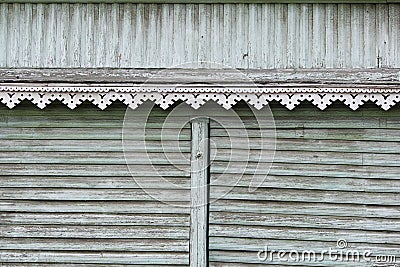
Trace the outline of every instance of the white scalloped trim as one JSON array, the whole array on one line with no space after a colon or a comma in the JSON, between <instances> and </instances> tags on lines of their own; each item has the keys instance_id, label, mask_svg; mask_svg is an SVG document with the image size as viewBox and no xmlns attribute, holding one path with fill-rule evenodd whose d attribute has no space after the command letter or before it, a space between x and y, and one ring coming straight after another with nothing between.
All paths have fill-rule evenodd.
<instances>
[{"instance_id":1,"label":"white scalloped trim","mask_svg":"<svg viewBox=\"0 0 400 267\"><path fill-rule=\"evenodd\" d=\"M106 93L110 92L121 93L150 93L154 92L161 93L222 93L233 94L240 93L259 94L282 93L341 93L358 94L362 93L373 94L387 94L400 93L400 89L398 85L369 85L345 84L344 87L338 87L325 85L305 84L282 84L256 85L250 83L240 84L236 83L234 84L208 85L209 84L184 84L180 85L174 84L170 85L164 84L142 84L138 85L116 84L112 84L112 86L100 85L96 84L90 85L82 85L78 84L70 85L55 85L37 86L4 84L0 86L0 92L38 92L42 93L46 92L85 93Z\"/></svg>"},{"instance_id":2,"label":"white scalloped trim","mask_svg":"<svg viewBox=\"0 0 400 267\"><path fill-rule=\"evenodd\" d=\"M326 109L330 105L335 101L340 101L355 111L367 101L373 102L384 110L388 110L400 101L400 92L382 93L368 92L370 93L356 92L349 93L349 91L342 89L338 92L312 92L307 90L294 92L277 92L263 90L255 92L241 88L241 92L226 92L227 88L207 92L180 92L179 90L166 92L161 87L159 92L155 90L147 92L135 91L130 86L130 92L126 92L108 88L106 92L99 92L90 87L91 92L77 92L75 87L75 93L56 91L56 87L48 87L51 91L36 92L27 90L23 91L21 87L15 88L8 87L8 90L0 89L0 101L11 109L24 100L29 100L42 109L57 99L72 109L74 109L86 100L90 102L102 109L104 109L117 100L121 101L131 108L135 109L144 102L149 100L154 102L165 110L176 101L182 101L196 109L208 101L213 100L228 110L238 102L242 100L253 106L257 109L260 109L272 101L277 101L290 110L294 109L297 106L303 101L309 101L322 110Z\"/></svg>"}]
</instances>

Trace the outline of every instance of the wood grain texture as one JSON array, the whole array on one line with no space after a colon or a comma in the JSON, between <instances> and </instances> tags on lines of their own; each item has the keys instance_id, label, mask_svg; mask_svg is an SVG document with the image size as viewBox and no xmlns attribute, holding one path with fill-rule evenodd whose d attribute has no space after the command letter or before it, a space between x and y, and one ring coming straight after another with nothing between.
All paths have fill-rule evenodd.
<instances>
[{"instance_id":1,"label":"wood grain texture","mask_svg":"<svg viewBox=\"0 0 400 267\"><path fill-rule=\"evenodd\" d=\"M276 262L258 260L257 253L267 245L270 249L306 251L311 249L317 252L331 247L335 248L337 239L346 239L352 247L361 250L372 250L375 254L400 256L398 248L400 244L398 222L400 217L399 194L400 185L396 181L400 174L399 166L390 167L399 154L399 150L390 150L399 144L399 129L392 128L400 119L400 113L398 107L388 113L376 111L368 106L356 112L347 112L338 105L321 112L309 109L307 104L302 105L293 112L287 112L276 106L271 106L275 122L277 139L275 156L273 161L269 157L260 158L260 136L266 135L271 144L265 147L265 152L272 152L275 146L273 142L274 128L270 125L260 125L245 111L247 106L238 104L235 109L244 122L246 129L236 127L233 118L225 118L226 124L211 122L210 127L211 140L214 144L211 168L210 243L210 266L344 266L343 262L336 262L326 259L321 262ZM256 190L250 190L249 186L255 177L259 180L264 180ZM345 266L368 266L364 263L356 263L346 262ZM229 127L229 137L221 126ZM257 162L261 162L261 167L257 168ZM250 153L247 153L246 147L250 147Z\"/></svg>"},{"instance_id":2,"label":"wood grain texture","mask_svg":"<svg viewBox=\"0 0 400 267\"><path fill-rule=\"evenodd\" d=\"M139 158L131 165L137 172L132 176L125 163L121 139L121 129L125 107L120 103L115 103L106 111L101 111L87 103L72 111L56 102L43 111L25 102L13 110L0 107L0 236L0 258L5 266L67 266L176 265L188 266L189 260L190 191L159 182L157 174L145 163L146 150L133 140L131 149ZM360 250L371 249L374 253L399 255L399 226L400 214L399 201L400 109L396 107L386 113L368 104L353 113L338 103L322 112L304 102L294 113L272 103L277 135L277 149L271 170L257 169L257 176L269 175L255 192L249 192L248 186L253 177L259 148L259 136L249 109L241 103L234 109L245 122L252 150L248 164L236 153L230 158L231 150L241 151L248 140L229 118L223 118L234 135L228 139L220 126L212 122L210 132L218 150L211 166L211 197L227 194L218 200L212 199L210 207L210 266L241 266L261 264L257 259L257 252L266 245L279 249L312 249L319 250L335 247L337 238L344 238ZM147 146L154 159L153 163L169 182L185 188L190 186L189 164L175 154L180 150L169 140L164 147L164 152L178 162L177 168L170 167L161 147L159 128L167 112L157 108L153 113L149 125L153 131ZM180 145L185 155L190 157L191 145L191 129L187 127L182 131ZM233 190L229 190L239 175L238 171L246 164L247 169ZM143 185L146 190L168 201L160 202L142 192ZM173 142L176 123L168 126L167 133ZM261 128L266 134L274 132L272 127ZM262 163L271 163L269 158L261 158ZM288 266L280 262L275 266ZM232 166L226 171L228 161ZM299 263L298 266L314 266ZM331 266L344 266L337 263Z\"/></svg>"},{"instance_id":3,"label":"wood grain texture","mask_svg":"<svg viewBox=\"0 0 400 267\"><path fill-rule=\"evenodd\" d=\"M5 266L55 266L82 265L86 266L157 265L189 265L190 190L177 188L190 188L189 161L180 160L178 165L183 169L177 169L170 166L168 159L177 161L176 154L180 148L170 143L172 133L180 130L174 125L165 130L163 149L161 138L161 124L168 112L156 108L153 122L149 124L148 148L152 164L167 178L160 183L159 173L150 165L145 148L139 145L140 137L130 139L129 155L136 153L136 157L130 157L128 169L121 139L125 108L120 104L114 105L110 113L100 113L90 105L84 105L80 112L70 112L57 103L50 108L52 114L47 114L34 109L29 105L23 105L11 113L4 109L0 110L0 120L4 123L0 131L4 161L0 163L0 186L4 190L0 194L0 263ZM182 150L190 157L190 128L185 128L180 136ZM129 124L132 136L139 135L141 124ZM165 202L157 201L154 197L161 197Z\"/></svg>"},{"instance_id":4,"label":"wood grain texture","mask_svg":"<svg viewBox=\"0 0 400 267\"><path fill-rule=\"evenodd\" d=\"M190 62L192 68L225 68L229 66L242 69L311 68L366 68L399 67L398 40L398 0L194 0L0 0L0 9L4 9L2 24L9 30L0 32L5 52L0 51L0 61L2 67L16 68L21 67L47 68L52 67L80 68L91 67L134 68L167 68ZM364 23L365 15L370 22ZM389 20L389 13L394 17Z\"/></svg>"},{"instance_id":5,"label":"wood grain texture","mask_svg":"<svg viewBox=\"0 0 400 267\"><path fill-rule=\"evenodd\" d=\"M386 68L338 69L294 69L290 68L286 69L252 69L248 70L240 68L240 72L232 69L221 69L213 70L201 68L199 69L170 68L166 69L154 68L141 69L133 68L91 68L86 68L0 68L0 81L4 83L57 83L61 84L66 83L78 83L91 84L96 83L137 84L141 84L145 82L168 84L178 84L183 82L190 83L234 83L243 82L244 77L250 79L257 84L269 84L281 87L286 84L304 84L317 86L323 84L327 86L345 84L354 86L358 84L373 85L395 85L400 83L399 74L400 68ZM147 80L151 77L151 81Z\"/></svg>"},{"instance_id":6,"label":"wood grain texture","mask_svg":"<svg viewBox=\"0 0 400 267\"><path fill-rule=\"evenodd\" d=\"M209 210L208 206L209 200L209 146L208 140L209 134L209 118L196 118L191 121L192 131L191 173L191 191L190 238L190 267L204 266L208 266L208 218Z\"/></svg>"}]
</instances>

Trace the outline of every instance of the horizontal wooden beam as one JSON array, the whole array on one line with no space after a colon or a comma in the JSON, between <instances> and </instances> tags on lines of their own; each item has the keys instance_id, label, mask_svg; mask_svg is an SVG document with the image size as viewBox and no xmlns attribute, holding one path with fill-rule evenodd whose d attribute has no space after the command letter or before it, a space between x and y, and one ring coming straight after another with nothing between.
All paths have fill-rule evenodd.
<instances>
[{"instance_id":1,"label":"horizontal wooden beam","mask_svg":"<svg viewBox=\"0 0 400 267\"><path fill-rule=\"evenodd\" d=\"M41 84L45 83L72 84L101 84L103 85L119 83L124 84L170 84L174 85L179 84L226 84L253 83L258 85L273 84L291 84L296 83L300 86L307 84L317 86L321 84L327 85L332 84L342 85L351 84L396 86L400 85L400 69L290 69L256 70L216 69L97 69L89 69L0 69L0 83L30 83Z\"/></svg>"},{"instance_id":2,"label":"horizontal wooden beam","mask_svg":"<svg viewBox=\"0 0 400 267\"><path fill-rule=\"evenodd\" d=\"M87 101L91 102L103 110L115 101L121 101L130 107L134 109L146 101L152 101L166 109L175 102L182 101L196 109L200 107L208 101L215 101L226 109L230 108L240 101L245 101L259 110L273 101L278 101L289 109L293 109L303 101L309 101L321 109L325 109L336 101L342 102L355 110L368 101L375 103L386 111L400 102L400 69L310 69L295 70L291 69L271 70L200 69L36 69L0 69L0 101L11 109L24 100L29 100L40 108L44 108L54 101L61 101L72 109Z\"/></svg>"},{"instance_id":3,"label":"horizontal wooden beam","mask_svg":"<svg viewBox=\"0 0 400 267\"><path fill-rule=\"evenodd\" d=\"M47 4L54 3L117 3L132 3L155 4L214 4L221 3L232 4L236 3L241 4L259 4L263 3L278 4L307 4L305 3L314 4L362 4L366 3L371 4L379 4L400 3L400 0L0 0L0 3L43 3Z\"/></svg>"}]
</instances>

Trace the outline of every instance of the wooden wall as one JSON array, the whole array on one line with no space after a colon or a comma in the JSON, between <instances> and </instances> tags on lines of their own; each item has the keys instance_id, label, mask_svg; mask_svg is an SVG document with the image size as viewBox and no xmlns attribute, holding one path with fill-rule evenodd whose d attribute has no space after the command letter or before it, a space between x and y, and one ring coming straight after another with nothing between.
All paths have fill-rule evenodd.
<instances>
[{"instance_id":1,"label":"wooden wall","mask_svg":"<svg viewBox=\"0 0 400 267\"><path fill-rule=\"evenodd\" d=\"M0 4L0 68L92 68L101 67L124 68L167 68L190 62L186 67L215 68L267 69L286 68L377 68L381 67L400 68L399 44L400 40L400 4L218 4L42 4Z\"/></svg>"},{"instance_id":2,"label":"wooden wall","mask_svg":"<svg viewBox=\"0 0 400 267\"><path fill-rule=\"evenodd\" d=\"M303 104L291 112L280 106L272 106L277 132L276 154L269 175L256 191L248 191L253 172L262 177L266 175L266 170L262 167L255 172L255 164L257 160L257 150L260 143L258 126L248 109L241 105L236 109L246 124L252 151L248 162L234 157L229 162L232 166L227 169L230 152L230 148L237 151L247 142L246 133L240 128L229 130L233 137L229 139L218 124L211 123L211 138L216 145L214 161L211 165L211 198L220 197L222 193L227 193L223 198L210 202L210 260L213 266L230 266L234 263L253 264L315 266L371 266L365 263L355 262L304 262L292 263L261 261L257 260L257 252L267 245L270 250L312 250L319 252L330 247L335 249L337 239L344 239L352 246L361 251L370 250L376 255L395 255L400 258L400 108L396 107L387 112L380 111L378 108L368 105L355 112L338 105L334 105L325 111L316 112L312 105ZM237 182L240 168L243 164L247 165L242 178ZM271 136L270 129L260 126L266 136ZM268 162L269 158L263 157L260 162Z\"/></svg>"},{"instance_id":3,"label":"wooden wall","mask_svg":"<svg viewBox=\"0 0 400 267\"><path fill-rule=\"evenodd\" d=\"M40 110L29 103L25 103L13 110L0 106L0 261L7 266L12 266L11 262L26 263L35 263L47 267L50 263L65 264L78 264L98 266L113 264L118 267L124 264L187 265L189 261L189 191L172 189L164 184L157 183L157 173L151 166L143 164L138 156L136 164L131 158L129 167L135 172L129 173L122 149L122 125L126 107L118 102L105 111L101 111L91 104L84 105L73 111L61 104L54 103L45 110ZM156 155L161 149L159 138L159 124L152 122L152 138L148 148ZM181 184L190 184L190 180L185 171L168 170L164 176ZM182 137L181 149L187 154L190 149L190 142L187 137ZM164 202L159 202L143 191L139 184L152 192L153 195L163 196ZM143 147L132 145L130 149L142 157L146 157ZM168 167L164 158L159 158L153 165L164 169ZM154 114L154 119L162 117L167 113L159 109ZM172 153L180 148L170 146L167 150Z\"/></svg>"},{"instance_id":4,"label":"wooden wall","mask_svg":"<svg viewBox=\"0 0 400 267\"><path fill-rule=\"evenodd\" d=\"M167 188L154 182L154 170L146 165L132 165L136 178L142 177L154 193L169 198L169 202L158 202L142 191L134 181L126 166L122 151L121 132L125 106L116 103L104 112L87 103L72 111L56 103L41 111L27 102L13 109L0 107L0 259L6 266L33 266L75 264L86 266L119 266L123 264L189 265L189 191ZM274 162L267 180L254 192L249 192L248 187L254 162L250 162L244 176L234 188L231 183L237 174L234 167L222 175L231 143L240 150L243 139L243 129L238 129L235 136L227 138L217 124L211 123L210 135L219 150L211 166L211 199L228 188L232 190L226 196L210 203L209 258L212 266L230 266L234 263L241 264L259 263L256 252L266 246L277 249L314 249L318 251L336 246L336 239L343 238L360 250L369 249L378 254L400 256L400 136L400 107L385 112L372 105L367 105L354 112L339 104L316 113L316 107L304 103L294 111L289 111L278 105L272 105L277 131L277 149ZM257 150L257 129L247 108L240 104L236 109L247 125L253 150ZM190 180L186 172L172 169L161 156L155 165L166 170L165 175L181 184L189 184ZM190 142L184 128L181 143L184 153L189 153ZM157 130L157 117L163 117L168 113L158 109L153 114L153 128ZM155 138L152 147L154 153L159 153L160 146ZM232 159L233 167L242 164L239 159ZM132 151L143 152L140 147L133 147ZM169 151L173 153L179 148L171 146ZM262 176L266 172L260 169L258 174Z\"/></svg>"}]
</instances>

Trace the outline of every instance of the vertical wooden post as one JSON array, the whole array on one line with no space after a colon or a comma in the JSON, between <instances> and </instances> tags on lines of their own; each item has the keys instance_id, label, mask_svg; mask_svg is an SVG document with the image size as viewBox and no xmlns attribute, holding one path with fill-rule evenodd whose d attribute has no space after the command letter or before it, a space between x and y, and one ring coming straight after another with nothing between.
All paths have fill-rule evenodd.
<instances>
[{"instance_id":1,"label":"vertical wooden post","mask_svg":"<svg viewBox=\"0 0 400 267\"><path fill-rule=\"evenodd\" d=\"M190 237L190 267L199 267L208 266L208 212L209 190L209 124L209 118L197 118L192 121L191 129L192 128L191 164L191 202Z\"/></svg>"}]
</instances>

